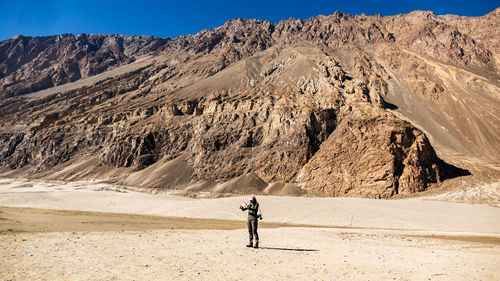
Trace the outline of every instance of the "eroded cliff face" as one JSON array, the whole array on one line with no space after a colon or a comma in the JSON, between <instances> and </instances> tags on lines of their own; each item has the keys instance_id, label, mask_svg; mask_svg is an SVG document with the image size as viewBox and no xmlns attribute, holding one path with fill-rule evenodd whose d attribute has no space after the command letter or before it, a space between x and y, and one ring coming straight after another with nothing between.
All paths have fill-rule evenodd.
<instances>
[{"instance_id":1,"label":"eroded cliff face","mask_svg":"<svg viewBox=\"0 0 500 281\"><path fill-rule=\"evenodd\" d=\"M389 198L397 194L405 194L419 192L425 190L429 183L439 182L446 168L436 155L426 136L420 131L407 122L400 120L380 109L364 105L349 112L336 129L322 145L320 149L306 165L302 167L297 178L303 188L325 196L361 196L375 198Z\"/></svg>"},{"instance_id":2,"label":"eroded cliff face","mask_svg":"<svg viewBox=\"0 0 500 281\"><path fill-rule=\"evenodd\" d=\"M52 94L23 96L4 85L0 107L0 162L4 175L17 175L55 179L108 179L127 185L152 189L176 189L188 192L283 194L383 198L422 191L449 178L469 173L448 164L438 157L433 146L438 147L447 161L456 159L450 151L497 161L495 154L481 154L482 148L489 146L489 152L500 151L497 123L480 117L498 114L498 64L488 42L478 44L470 33L462 34L456 23L423 11L392 17L351 16L340 13L303 20L289 20L274 24L256 20L237 19L215 29L173 39L135 38L141 42L120 43L115 57L124 57L102 68L100 72L140 55L151 55L151 64L98 81L90 86L76 86ZM463 116L448 106L468 100L480 93L484 94L474 102L484 107L483 111ZM39 77L36 72L15 76L27 66L20 63L7 76L18 77L17 84ZM461 118L481 127L476 131L462 127ZM16 57L37 65L37 60L12 53L10 60ZM87 61L99 54L107 58L106 51L87 52ZM41 70L52 78L58 66ZM67 51L63 57L75 55L69 46ZM470 80L466 84L456 79L460 76ZM488 15L487 20L496 21L498 17ZM446 133L439 129L441 124L446 124ZM430 142L422 128L431 133ZM46 47L57 49L57 42ZM65 40L76 40L69 35Z\"/></svg>"}]
</instances>

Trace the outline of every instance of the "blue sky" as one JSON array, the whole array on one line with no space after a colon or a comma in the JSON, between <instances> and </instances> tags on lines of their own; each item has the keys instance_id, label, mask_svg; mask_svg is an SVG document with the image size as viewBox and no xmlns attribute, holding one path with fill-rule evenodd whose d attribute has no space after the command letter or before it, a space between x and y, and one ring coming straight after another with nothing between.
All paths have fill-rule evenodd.
<instances>
[{"instance_id":1,"label":"blue sky","mask_svg":"<svg viewBox=\"0 0 500 281\"><path fill-rule=\"evenodd\" d=\"M135 1L125 0L120 1L92 0L83 1L61 0L30 1L22 0L0 0L0 41L19 34L30 36L38 36L65 33L113 33L143 35L152 35L160 37L175 37L182 34L192 34L204 29L210 29L221 25L228 20L239 17L248 18L256 18L276 22L290 17L297 18L308 18L319 14L328 15L338 10L352 15L364 13L368 15L378 14L389 15L409 12L413 10L431 10L437 14L456 14L466 16L480 16L490 12L500 5L499 0L451 0L441 1L437 0L393 1L371 1L359 0L325 1L307 0L271 1L251 0L238 2L237 0L227 1L194 1L190 0L178 1L139 0Z\"/></svg>"}]
</instances>

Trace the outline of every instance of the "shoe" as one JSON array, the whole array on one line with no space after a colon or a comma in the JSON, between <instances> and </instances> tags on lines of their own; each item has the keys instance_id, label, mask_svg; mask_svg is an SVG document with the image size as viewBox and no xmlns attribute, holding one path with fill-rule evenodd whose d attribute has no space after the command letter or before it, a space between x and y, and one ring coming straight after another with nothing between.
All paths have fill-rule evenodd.
<instances>
[{"instance_id":1,"label":"shoe","mask_svg":"<svg viewBox=\"0 0 500 281\"><path fill-rule=\"evenodd\" d=\"M256 242L254 248L259 248L259 244L260 243Z\"/></svg>"},{"instance_id":2,"label":"shoe","mask_svg":"<svg viewBox=\"0 0 500 281\"><path fill-rule=\"evenodd\" d=\"M253 247L253 243L249 243L246 247Z\"/></svg>"}]
</instances>

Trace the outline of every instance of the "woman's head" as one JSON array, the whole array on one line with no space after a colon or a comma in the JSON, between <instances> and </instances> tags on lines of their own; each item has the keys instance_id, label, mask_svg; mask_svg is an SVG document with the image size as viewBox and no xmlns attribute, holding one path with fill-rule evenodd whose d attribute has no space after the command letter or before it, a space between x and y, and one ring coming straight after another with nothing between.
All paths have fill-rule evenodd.
<instances>
[{"instance_id":1,"label":"woman's head","mask_svg":"<svg viewBox=\"0 0 500 281\"><path fill-rule=\"evenodd\" d=\"M257 201L255 196L253 195L252 195L249 197L249 201L253 203L256 203Z\"/></svg>"}]
</instances>

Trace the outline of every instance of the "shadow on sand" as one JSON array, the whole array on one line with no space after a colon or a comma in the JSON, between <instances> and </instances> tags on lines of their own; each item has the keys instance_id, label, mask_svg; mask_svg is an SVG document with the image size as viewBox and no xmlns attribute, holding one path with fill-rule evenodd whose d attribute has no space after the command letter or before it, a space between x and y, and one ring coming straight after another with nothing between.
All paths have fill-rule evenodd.
<instances>
[{"instance_id":1,"label":"shadow on sand","mask_svg":"<svg viewBox=\"0 0 500 281\"><path fill-rule=\"evenodd\" d=\"M299 249L283 248L265 247L260 247L260 249L276 250L285 251L289 251L306 252L313 252L318 251L320 250L314 249Z\"/></svg>"}]
</instances>

